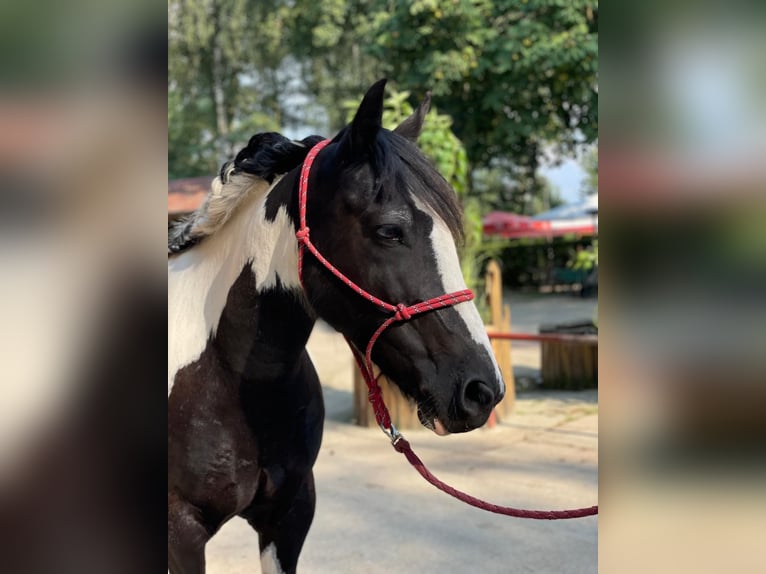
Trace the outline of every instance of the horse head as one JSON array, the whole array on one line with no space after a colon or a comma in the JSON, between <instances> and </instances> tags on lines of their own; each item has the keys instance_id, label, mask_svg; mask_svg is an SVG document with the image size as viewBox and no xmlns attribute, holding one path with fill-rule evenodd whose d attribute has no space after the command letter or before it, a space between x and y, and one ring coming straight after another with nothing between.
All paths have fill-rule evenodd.
<instances>
[{"instance_id":1,"label":"horse head","mask_svg":"<svg viewBox=\"0 0 766 574\"><path fill-rule=\"evenodd\" d=\"M458 259L457 244L462 236L461 211L454 191L415 144L429 106L429 97L393 132L382 127L384 83L383 79L369 89L351 122L317 155L308 180L307 221L313 242L320 252L351 281L382 300L407 305L466 288ZM486 331L474 304L469 301L423 314L387 328L373 348L372 359L403 393L417 403L420 421L439 434L468 431L484 424L504 393L504 383L492 353ZM303 285L307 300L316 314L344 334L361 352L388 315L338 279L314 257L306 256L303 266Z\"/></svg>"}]
</instances>

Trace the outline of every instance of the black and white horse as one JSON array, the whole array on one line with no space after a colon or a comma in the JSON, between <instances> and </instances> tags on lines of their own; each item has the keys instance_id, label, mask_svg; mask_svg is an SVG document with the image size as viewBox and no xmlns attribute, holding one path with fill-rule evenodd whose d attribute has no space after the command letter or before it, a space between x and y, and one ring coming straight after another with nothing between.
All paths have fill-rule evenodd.
<instances>
[{"instance_id":1,"label":"black and white horse","mask_svg":"<svg viewBox=\"0 0 766 574\"><path fill-rule=\"evenodd\" d=\"M204 572L204 545L233 515L245 518L259 534L263 572L293 573L314 513L315 496L312 469L320 447L324 414L321 386L305 347L316 318L323 318L361 350L387 315L347 287L309 255L303 260L303 286L298 277L297 205L298 173L308 150L322 138L292 141L273 133L255 135L233 161L224 165L204 207L170 231L169 248L168 547L171 573ZM381 128L384 80L368 90L351 124L320 152L311 169L308 217L312 240L322 253L355 283L384 300L410 304L465 287L455 245L461 231L461 214L453 191L414 144L429 106L428 99L394 132ZM423 424L440 434L468 431L482 425L504 394L504 386L479 315L473 303L467 302L424 314L386 330L375 347L373 361L417 404Z\"/></svg>"}]
</instances>

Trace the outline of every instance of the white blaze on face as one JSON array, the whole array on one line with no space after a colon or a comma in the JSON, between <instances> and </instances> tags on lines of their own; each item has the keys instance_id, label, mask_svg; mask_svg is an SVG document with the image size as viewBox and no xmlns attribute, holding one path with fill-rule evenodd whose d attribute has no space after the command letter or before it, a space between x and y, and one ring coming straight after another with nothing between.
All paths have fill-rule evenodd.
<instances>
[{"instance_id":1,"label":"white blaze on face","mask_svg":"<svg viewBox=\"0 0 766 574\"><path fill-rule=\"evenodd\" d=\"M260 291L275 287L277 276L285 288L299 288L297 269L297 241L294 235L294 226L284 207L280 207L273 222L265 218L265 201L269 187L265 185L262 190L254 189L222 228L213 233L193 248L170 258L168 264L168 396L171 391L173 379L178 370L198 359L207 346L209 336L215 333L230 290L245 265L250 261L256 280L256 288Z\"/></svg>"},{"instance_id":2,"label":"white blaze on face","mask_svg":"<svg viewBox=\"0 0 766 574\"><path fill-rule=\"evenodd\" d=\"M261 554L261 566L262 574L284 574L284 572L279 561L275 544L271 543L265 548Z\"/></svg>"},{"instance_id":3,"label":"white blaze on face","mask_svg":"<svg viewBox=\"0 0 766 574\"><path fill-rule=\"evenodd\" d=\"M456 247L453 236L444 222L438 215L416 198L412 198L417 208L429 216L433 221L433 227L430 237L433 250L436 256L437 269L441 279L444 294L467 289L462 273ZM505 390L503 378L495 359L486 329L475 305L472 301L467 301L453 306L464 323L473 340L485 348L494 367L501 391Z\"/></svg>"}]
</instances>

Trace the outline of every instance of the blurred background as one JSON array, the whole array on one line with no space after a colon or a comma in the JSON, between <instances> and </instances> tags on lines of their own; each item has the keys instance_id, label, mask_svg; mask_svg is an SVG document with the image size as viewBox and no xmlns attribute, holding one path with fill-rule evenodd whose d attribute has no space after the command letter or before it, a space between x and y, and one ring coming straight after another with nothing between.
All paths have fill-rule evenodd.
<instances>
[{"instance_id":1,"label":"blurred background","mask_svg":"<svg viewBox=\"0 0 766 574\"><path fill-rule=\"evenodd\" d=\"M165 361L165 265L163 252L167 166L166 93L167 29L165 8L141 1L128 3L68 1L60 2L0 2L0 571L11 573L161 572L165 567L165 423L162 373Z\"/></svg>"},{"instance_id":2,"label":"blurred background","mask_svg":"<svg viewBox=\"0 0 766 574\"><path fill-rule=\"evenodd\" d=\"M766 436L766 232L766 69L764 65L766 12L761 2L613 2L601 13L600 86L605 98L601 101L600 196L603 202L601 234L603 241L600 301L601 445L600 484L600 566L607 572L713 572L725 569L758 573L766 568L760 533L764 531Z\"/></svg>"}]
</instances>

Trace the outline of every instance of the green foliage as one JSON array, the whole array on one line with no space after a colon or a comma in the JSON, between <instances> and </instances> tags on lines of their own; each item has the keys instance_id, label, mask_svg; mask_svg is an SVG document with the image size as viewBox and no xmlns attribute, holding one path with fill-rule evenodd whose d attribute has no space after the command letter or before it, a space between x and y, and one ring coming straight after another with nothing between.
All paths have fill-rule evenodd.
<instances>
[{"instance_id":1,"label":"green foliage","mask_svg":"<svg viewBox=\"0 0 766 574\"><path fill-rule=\"evenodd\" d=\"M301 81L307 91L315 100L316 108L303 117L305 124L332 132L340 130L346 123L345 111L337 104L352 98L358 102L360 96L371 84L382 76L382 65L367 53L366 46L374 35L373 29L374 15L370 9L370 0L297 0L283 3L290 7L289 26L282 40L290 48L291 61L299 67Z\"/></svg>"},{"instance_id":2,"label":"green foliage","mask_svg":"<svg viewBox=\"0 0 766 574\"><path fill-rule=\"evenodd\" d=\"M567 267L576 270L587 272L591 271L594 267L598 266L598 240L593 240L591 246L587 247L579 246L573 254L567 263Z\"/></svg>"},{"instance_id":3,"label":"green foliage","mask_svg":"<svg viewBox=\"0 0 766 574\"><path fill-rule=\"evenodd\" d=\"M586 173L586 177L582 184L580 194L583 199L588 196L598 192L598 146L596 145L587 151L582 161L582 166Z\"/></svg>"},{"instance_id":4,"label":"green foliage","mask_svg":"<svg viewBox=\"0 0 766 574\"><path fill-rule=\"evenodd\" d=\"M477 199L472 197L463 197L464 229L465 240L460 250L460 261L462 273L468 287L479 295L484 292L484 284L482 280L482 274L485 264L489 259L497 257L508 244L503 240L497 241L484 239L482 221L483 207ZM482 311L484 297L478 295L476 303Z\"/></svg>"},{"instance_id":5,"label":"green foliage","mask_svg":"<svg viewBox=\"0 0 766 574\"><path fill-rule=\"evenodd\" d=\"M217 171L218 165L255 132L279 129L282 123L281 104L277 97L282 88L277 71L288 51L280 42L286 7L284 2L277 0L170 0L168 6L168 49L169 177L182 177L207 174Z\"/></svg>"},{"instance_id":6,"label":"green foliage","mask_svg":"<svg viewBox=\"0 0 766 574\"><path fill-rule=\"evenodd\" d=\"M210 113L205 108L210 106L210 100L202 98L190 101L178 90L168 90L168 178L172 179L214 173L217 167L215 148L205 136L206 118Z\"/></svg>"},{"instance_id":7,"label":"green foliage","mask_svg":"<svg viewBox=\"0 0 766 574\"><path fill-rule=\"evenodd\" d=\"M513 166L508 175L535 194L542 194L536 174L542 146L571 150L580 138L587 142L595 140L597 128L597 2L590 0L474 0L392 2L387 0L169 0L169 93L169 104L185 127L171 130L169 159L172 173L205 172L252 132L289 127L334 132L345 124L345 112L337 103L359 96L373 81L386 74L415 94L431 89L441 112L453 120L452 130L465 144L469 167ZM214 148L212 160L203 148Z\"/></svg>"},{"instance_id":8,"label":"green foliage","mask_svg":"<svg viewBox=\"0 0 766 574\"><path fill-rule=\"evenodd\" d=\"M527 177L517 177L517 172L520 168L506 162L493 162L492 167L475 169L473 175L472 196L478 199L484 207L485 213L494 210L508 211L524 215L533 215L561 205L563 201L558 190L549 180L539 173L534 173Z\"/></svg>"},{"instance_id":9,"label":"green foliage","mask_svg":"<svg viewBox=\"0 0 766 574\"><path fill-rule=\"evenodd\" d=\"M517 178L531 177L536 171L542 145L553 143L562 151L573 150L581 137L588 143L597 138L597 2L590 0L457 0L450 2L431 0L392 3L381 0L374 4L381 10L391 9L387 16L378 20L376 42L369 48L386 66L387 71L403 86L419 91L431 88L439 107L454 119L455 133L466 145L469 161L475 165L488 166L493 159L509 160L524 169L515 174Z\"/></svg>"},{"instance_id":10,"label":"green foliage","mask_svg":"<svg viewBox=\"0 0 766 574\"><path fill-rule=\"evenodd\" d=\"M537 290L540 286L549 285L557 280L564 270L569 277L580 277L587 275L588 271L571 269L577 257L577 249L587 249L590 244L590 240L574 235L550 238L532 238L505 240L506 248L501 252L500 257L502 264L504 286L514 289L523 290L528 289Z\"/></svg>"}]
</instances>

